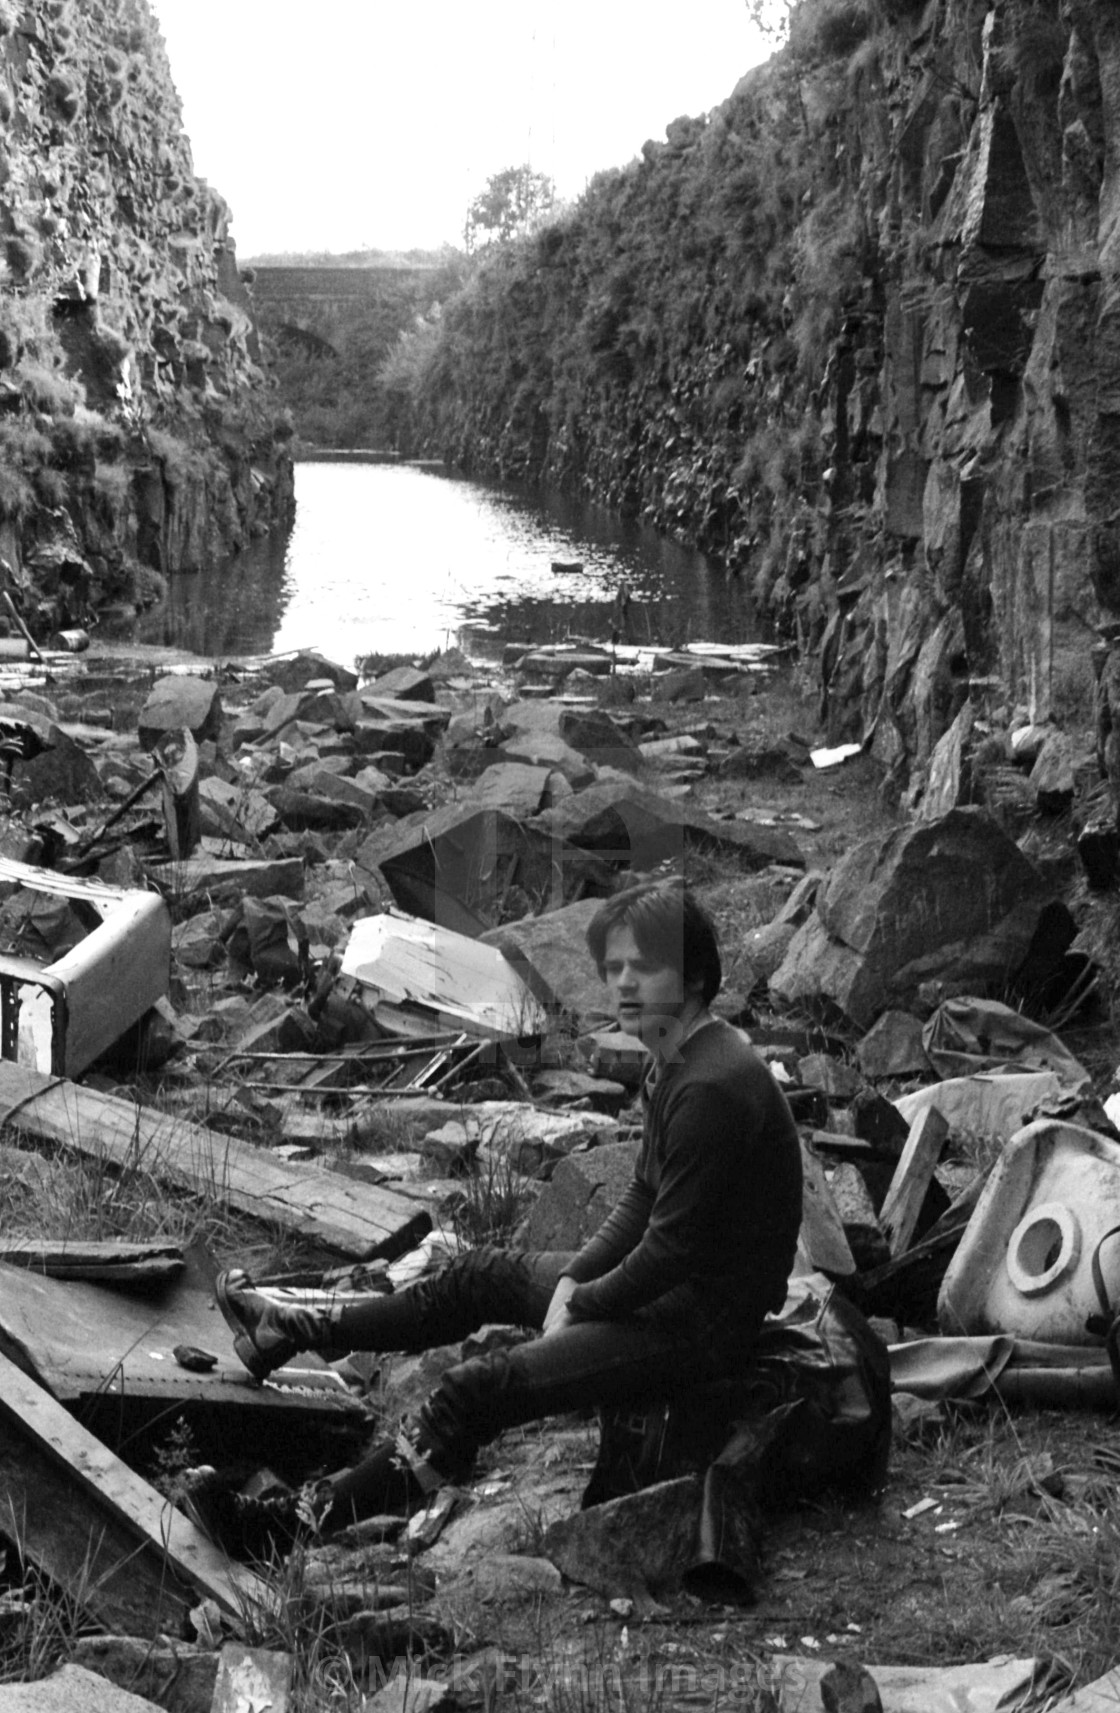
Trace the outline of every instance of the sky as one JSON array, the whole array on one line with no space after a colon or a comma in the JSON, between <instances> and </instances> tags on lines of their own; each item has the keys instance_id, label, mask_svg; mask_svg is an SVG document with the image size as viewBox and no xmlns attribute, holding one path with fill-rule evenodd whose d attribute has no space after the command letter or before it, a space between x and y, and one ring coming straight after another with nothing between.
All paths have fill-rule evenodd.
<instances>
[{"instance_id":1,"label":"sky","mask_svg":"<svg viewBox=\"0 0 1120 1713\"><path fill-rule=\"evenodd\" d=\"M575 198L595 171L629 162L678 115L705 113L728 97L742 74L770 50L748 19L746 0L561 0L548 8L529 0L284 0L150 0L164 36L197 171L232 207L238 257L281 251L403 250L461 243L465 212L492 173L525 162L554 179L560 197Z\"/></svg>"}]
</instances>

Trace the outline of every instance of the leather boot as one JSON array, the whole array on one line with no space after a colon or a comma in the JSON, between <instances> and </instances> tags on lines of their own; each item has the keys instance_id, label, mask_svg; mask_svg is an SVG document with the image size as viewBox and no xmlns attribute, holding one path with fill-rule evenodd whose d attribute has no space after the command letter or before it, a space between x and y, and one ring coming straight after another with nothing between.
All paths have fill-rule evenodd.
<instances>
[{"instance_id":1,"label":"leather boot","mask_svg":"<svg viewBox=\"0 0 1120 1713\"><path fill-rule=\"evenodd\" d=\"M319 1481L307 1484L299 1496L295 1512L301 1524L313 1533L325 1536L374 1515L407 1515L422 1507L447 1478L433 1466L425 1452L423 1432L406 1424L397 1436L377 1442L357 1465Z\"/></svg>"},{"instance_id":2,"label":"leather boot","mask_svg":"<svg viewBox=\"0 0 1120 1713\"><path fill-rule=\"evenodd\" d=\"M261 1381L276 1369L282 1367L298 1352L309 1350L346 1354L336 1344L338 1308L273 1302L253 1288L251 1278L243 1269L235 1268L220 1273L214 1285L216 1302L234 1335L234 1349L240 1361L255 1378Z\"/></svg>"}]
</instances>

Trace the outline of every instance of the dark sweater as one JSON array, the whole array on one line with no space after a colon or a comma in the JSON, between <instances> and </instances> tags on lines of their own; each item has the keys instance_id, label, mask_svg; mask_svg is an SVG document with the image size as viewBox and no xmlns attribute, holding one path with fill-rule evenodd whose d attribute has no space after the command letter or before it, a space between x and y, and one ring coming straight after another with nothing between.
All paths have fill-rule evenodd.
<instances>
[{"instance_id":1,"label":"dark sweater","mask_svg":"<svg viewBox=\"0 0 1120 1713\"><path fill-rule=\"evenodd\" d=\"M771 1073L740 1032L721 1020L712 1020L686 1039L676 1062L663 1067L646 1105L642 1143L632 1178L614 1210L565 1271L578 1283L568 1305L576 1317L614 1319L629 1315L686 1282L720 1314L732 1310L742 1320L757 1320L782 1306L802 1216L802 1169L798 1134L786 1102Z\"/></svg>"}]
</instances>

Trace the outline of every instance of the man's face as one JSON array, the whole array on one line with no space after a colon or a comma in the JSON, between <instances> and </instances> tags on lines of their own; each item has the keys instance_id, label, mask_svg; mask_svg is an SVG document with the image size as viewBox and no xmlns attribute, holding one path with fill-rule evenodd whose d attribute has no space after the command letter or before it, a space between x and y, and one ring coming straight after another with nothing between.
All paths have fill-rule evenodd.
<instances>
[{"instance_id":1,"label":"man's face","mask_svg":"<svg viewBox=\"0 0 1120 1713\"><path fill-rule=\"evenodd\" d=\"M604 977L622 1032L641 1038L653 1051L664 1038L669 1021L679 1018L686 1006L694 1007L696 996L687 994L681 973L671 966L655 963L641 953L630 927L616 927L608 933L605 944Z\"/></svg>"}]
</instances>

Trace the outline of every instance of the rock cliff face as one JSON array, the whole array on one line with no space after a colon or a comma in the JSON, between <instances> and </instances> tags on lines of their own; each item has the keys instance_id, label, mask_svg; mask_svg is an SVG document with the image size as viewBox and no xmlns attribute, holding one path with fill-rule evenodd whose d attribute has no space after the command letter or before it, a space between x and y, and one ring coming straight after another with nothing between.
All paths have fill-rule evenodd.
<instances>
[{"instance_id":1,"label":"rock cliff face","mask_svg":"<svg viewBox=\"0 0 1120 1713\"><path fill-rule=\"evenodd\" d=\"M146 0L0 0L0 553L27 614L48 623L77 622L106 600L142 598L155 573L198 567L284 520L291 508L290 430L268 396L251 310L228 235L229 211L218 195L194 175L166 54Z\"/></svg>"},{"instance_id":2,"label":"rock cliff face","mask_svg":"<svg viewBox=\"0 0 1120 1713\"><path fill-rule=\"evenodd\" d=\"M1010 698L1040 716L1092 711L1094 625L1120 606L1120 8L1110 0L801 0L787 47L706 119L679 119L626 170L600 175L574 208L526 243L490 258L416 351L416 386L426 444L481 474L533 478L583 489L715 554L817 658L831 736L867 738L901 782L922 765L963 704Z\"/></svg>"}]
</instances>

